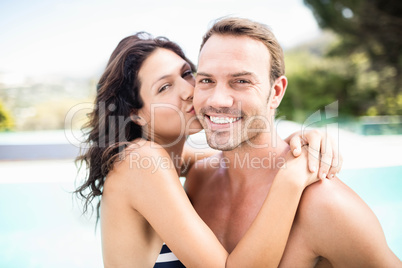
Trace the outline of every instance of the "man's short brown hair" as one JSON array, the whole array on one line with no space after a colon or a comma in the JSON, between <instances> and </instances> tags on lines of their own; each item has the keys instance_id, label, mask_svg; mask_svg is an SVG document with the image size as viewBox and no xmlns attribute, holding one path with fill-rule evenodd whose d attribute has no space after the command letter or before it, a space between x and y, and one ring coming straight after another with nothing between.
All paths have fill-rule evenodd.
<instances>
[{"instance_id":1,"label":"man's short brown hair","mask_svg":"<svg viewBox=\"0 0 402 268\"><path fill-rule=\"evenodd\" d=\"M276 39L273 33L268 26L248 19L242 18L230 17L226 17L215 22L213 26L206 33L203 38L200 50L202 49L204 45L211 36L215 34L223 35L242 36L246 36L262 42L268 49L271 56L270 72L270 78L271 84L280 76L285 74L285 65L284 60L283 51L279 43Z\"/></svg>"}]
</instances>

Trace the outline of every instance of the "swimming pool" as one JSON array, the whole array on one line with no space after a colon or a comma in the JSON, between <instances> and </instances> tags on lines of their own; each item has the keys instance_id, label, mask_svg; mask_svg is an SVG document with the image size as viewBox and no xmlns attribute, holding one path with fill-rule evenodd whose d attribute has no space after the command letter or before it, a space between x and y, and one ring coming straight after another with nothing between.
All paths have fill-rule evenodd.
<instances>
[{"instance_id":1,"label":"swimming pool","mask_svg":"<svg viewBox=\"0 0 402 268\"><path fill-rule=\"evenodd\" d=\"M340 175L340 178L360 196L369 206L373 210L380 222L389 246L398 257L402 260L402 166L394 166L390 167L343 170Z\"/></svg>"},{"instance_id":2,"label":"swimming pool","mask_svg":"<svg viewBox=\"0 0 402 268\"><path fill-rule=\"evenodd\" d=\"M95 234L94 221L81 216L80 208L70 193L74 189L75 167L71 160L0 162L0 267L17 268L80 267L102 267L101 250L101 244L99 231Z\"/></svg>"},{"instance_id":3,"label":"swimming pool","mask_svg":"<svg viewBox=\"0 0 402 268\"><path fill-rule=\"evenodd\" d=\"M80 216L80 208L72 198L70 192L74 187L75 168L71 161L64 160L50 161L0 162L0 267L12 268L17 267L31 268L38 267L42 268L59 267L63 268L78 267L102 267L101 250L101 244L99 230L95 233L94 220ZM372 209L380 220L389 245L398 257L402 260L402 166L384 168L344 170L341 175L342 180L358 193Z\"/></svg>"}]
</instances>

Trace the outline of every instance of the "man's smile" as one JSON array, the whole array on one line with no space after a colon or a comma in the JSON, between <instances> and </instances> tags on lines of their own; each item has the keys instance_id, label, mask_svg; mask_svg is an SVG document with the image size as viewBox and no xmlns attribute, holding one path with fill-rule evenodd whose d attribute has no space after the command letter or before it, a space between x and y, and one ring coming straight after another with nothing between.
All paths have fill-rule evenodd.
<instances>
[{"instance_id":1,"label":"man's smile","mask_svg":"<svg viewBox=\"0 0 402 268\"><path fill-rule=\"evenodd\" d=\"M240 120L242 118L240 117L232 117L214 116L209 116L210 121L216 124L228 124L236 122Z\"/></svg>"},{"instance_id":2,"label":"man's smile","mask_svg":"<svg viewBox=\"0 0 402 268\"><path fill-rule=\"evenodd\" d=\"M240 123L243 118L242 116L237 116L225 114L222 114L222 115L214 113L215 114L204 114L204 120L207 124L208 125L208 129L213 130L224 130L224 129L228 130L228 129L232 128L239 123Z\"/></svg>"}]
</instances>

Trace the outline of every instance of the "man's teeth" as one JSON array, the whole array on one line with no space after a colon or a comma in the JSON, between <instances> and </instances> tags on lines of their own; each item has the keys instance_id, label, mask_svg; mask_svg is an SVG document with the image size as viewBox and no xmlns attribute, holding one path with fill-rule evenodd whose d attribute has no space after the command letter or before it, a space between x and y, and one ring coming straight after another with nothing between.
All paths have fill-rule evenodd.
<instances>
[{"instance_id":1,"label":"man's teeth","mask_svg":"<svg viewBox=\"0 0 402 268\"><path fill-rule=\"evenodd\" d=\"M214 123L219 124L223 124L232 123L237 121L241 119L241 117L222 117L210 116L210 120Z\"/></svg>"}]
</instances>

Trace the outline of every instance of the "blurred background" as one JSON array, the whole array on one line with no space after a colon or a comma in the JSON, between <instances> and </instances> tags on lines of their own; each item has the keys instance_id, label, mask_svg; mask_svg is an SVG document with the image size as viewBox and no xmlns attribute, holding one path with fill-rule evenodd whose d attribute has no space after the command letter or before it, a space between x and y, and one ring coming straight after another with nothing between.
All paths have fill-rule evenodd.
<instances>
[{"instance_id":1,"label":"blurred background","mask_svg":"<svg viewBox=\"0 0 402 268\"><path fill-rule=\"evenodd\" d=\"M229 15L246 17L269 25L284 49L289 87L278 112L278 127L282 135L312 127L328 131L338 143L345 160L341 178L366 201L380 219L390 247L402 259L402 160L400 153L402 146L402 3L398 0L264 0L235 1L221 0L119 1L93 0L80 1L44 0L0 1L0 218L0 267L102 267L99 229L95 232L95 217L81 216L81 205L70 193L84 176L78 173L73 161L77 154L82 135L80 130L92 105L96 92L96 85L111 53L121 39L138 31L146 31L156 36L165 36L181 45L189 58L196 63L202 36L215 19Z\"/></svg>"}]
</instances>

